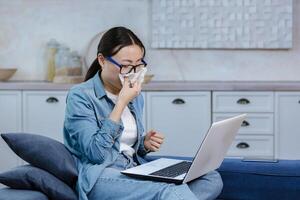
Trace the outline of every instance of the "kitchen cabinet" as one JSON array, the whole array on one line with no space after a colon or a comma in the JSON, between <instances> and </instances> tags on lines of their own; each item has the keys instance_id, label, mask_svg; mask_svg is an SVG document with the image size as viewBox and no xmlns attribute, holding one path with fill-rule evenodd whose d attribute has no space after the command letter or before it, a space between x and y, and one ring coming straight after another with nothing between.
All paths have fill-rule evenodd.
<instances>
[{"instance_id":1,"label":"kitchen cabinet","mask_svg":"<svg viewBox=\"0 0 300 200\"><path fill-rule=\"evenodd\" d=\"M300 92L276 92L275 96L276 108L276 114L275 118L276 124L275 128L276 132L276 139L275 143L277 146L276 152L276 156L283 159L300 159L300 129L299 125L300 119Z\"/></svg>"},{"instance_id":2,"label":"kitchen cabinet","mask_svg":"<svg viewBox=\"0 0 300 200\"><path fill-rule=\"evenodd\" d=\"M213 92L213 121L218 121L240 114L247 113L247 118L243 122L237 136L231 146L226 156L235 157L259 157L272 158L275 156L274 149L274 100L274 93L266 91L267 92L237 91L232 92L230 91L222 92Z\"/></svg>"},{"instance_id":3,"label":"kitchen cabinet","mask_svg":"<svg viewBox=\"0 0 300 200\"><path fill-rule=\"evenodd\" d=\"M147 126L148 130L153 129L164 134L165 138L164 142L159 152L151 154L158 155L189 156L194 156L211 123L211 92L147 92L146 96L147 114Z\"/></svg>"},{"instance_id":4,"label":"kitchen cabinet","mask_svg":"<svg viewBox=\"0 0 300 200\"><path fill-rule=\"evenodd\" d=\"M57 140L63 143L63 126L65 114L66 103L67 91L23 91L23 128L25 132L43 135Z\"/></svg>"},{"instance_id":5,"label":"kitchen cabinet","mask_svg":"<svg viewBox=\"0 0 300 200\"><path fill-rule=\"evenodd\" d=\"M238 134L226 156L233 157L274 157L283 159L300 159L300 149L298 144L300 140L300 130L298 127L298 122L300 118L300 92L254 91L150 91L146 90L142 92L145 100L143 120L146 132L152 129L162 132L165 136L165 141L160 151L152 154L159 155L193 156L197 150L212 121L218 121L243 113L248 114L240 129ZM39 134L59 140L63 142L63 126L65 111L65 102L68 91L67 89L59 90L33 90L26 89L22 90L0 90L0 132L25 132ZM9 148L4 141L0 137L0 157L1 155L0 172L18 165L22 162Z\"/></svg>"},{"instance_id":6,"label":"kitchen cabinet","mask_svg":"<svg viewBox=\"0 0 300 200\"><path fill-rule=\"evenodd\" d=\"M22 114L21 105L21 92L19 91L0 91L0 133L4 133L21 132L22 128L21 121L21 112ZM0 141L0 158L1 156L0 172L6 171L7 170L20 164L21 160L15 154L7 145L1 136Z\"/></svg>"}]
</instances>

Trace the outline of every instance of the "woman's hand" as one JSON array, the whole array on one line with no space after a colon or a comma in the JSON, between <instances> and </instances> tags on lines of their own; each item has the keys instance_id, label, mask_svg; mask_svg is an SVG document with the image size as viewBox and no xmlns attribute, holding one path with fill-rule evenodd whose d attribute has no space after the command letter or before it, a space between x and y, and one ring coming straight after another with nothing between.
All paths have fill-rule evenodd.
<instances>
[{"instance_id":1,"label":"woman's hand","mask_svg":"<svg viewBox=\"0 0 300 200\"><path fill-rule=\"evenodd\" d=\"M147 151L148 150L154 152L159 150L161 146L162 145L164 140L164 136L162 134L152 130L148 132L145 137L144 141L144 145Z\"/></svg>"},{"instance_id":2,"label":"woman's hand","mask_svg":"<svg viewBox=\"0 0 300 200\"><path fill-rule=\"evenodd\" d=\"M130 82L128 78L129 77L124 77L124 83L122 88L119 94L118 101L118 103L120 103L125 106L127 106L127 104L137 96L138 96L141 91L141 83L140 83L137 81L136 81L133 83Z\"/></svg>"},{"instance_id":3,"label":"woman's hand","mask_svg":"<svg viewBox=\"0 0 300 200\"><path fill-rule=\"evenodd\" d=\"M137 96L138 96L141 90L141 84L137 82L133 83L130 83L128 79L128 77L125 77L123 86L120 92L119 93L118 99L116 104L109 117L112 120L116 122L119 122L121 118L123 111L130 101L136 97Z\"/></svg>"}]
</instances>

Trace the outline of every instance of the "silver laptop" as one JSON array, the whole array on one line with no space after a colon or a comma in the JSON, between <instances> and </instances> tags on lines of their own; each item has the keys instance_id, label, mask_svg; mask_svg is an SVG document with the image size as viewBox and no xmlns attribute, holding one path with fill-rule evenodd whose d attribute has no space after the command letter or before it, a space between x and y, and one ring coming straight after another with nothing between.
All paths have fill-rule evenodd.
<instances>
[{"instance_id":1,"label":"silver laptop","mask_svg":"<svg viewBox=\"0 0 300 200\"><path fill-rule=\"evenodd\" d=\"M219 168L222 162L242 123L246 117L246 113L241 115L213 123L208 131L199 148L192 162L188 161L166 158L162 158L134 167L120 172L131 177L139 178L147 180L160 181L178 184L186 183L206 174L209 172Z\"/></svg>"}]
</instances>

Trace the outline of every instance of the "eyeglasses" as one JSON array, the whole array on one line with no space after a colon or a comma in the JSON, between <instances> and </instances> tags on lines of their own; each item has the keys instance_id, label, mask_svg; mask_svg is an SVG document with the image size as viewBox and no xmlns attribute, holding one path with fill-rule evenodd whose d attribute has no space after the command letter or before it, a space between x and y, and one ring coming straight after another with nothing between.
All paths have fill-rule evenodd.
<instances>
[{"instance_id":1,"label":"eyeglasses","mask_svg":"<svg viewBox=\"0 0 300 200\"><path fill-rule=\"evenodd\" d=\"M134 73L138 72L147 66L147 64L142 58L142 63L137 65L124 65L120 64L111 57L106 57L107 60L116 65L120 68L120 74L128 74L132 72L133 71Z\"/></svg>"}]
</instances>

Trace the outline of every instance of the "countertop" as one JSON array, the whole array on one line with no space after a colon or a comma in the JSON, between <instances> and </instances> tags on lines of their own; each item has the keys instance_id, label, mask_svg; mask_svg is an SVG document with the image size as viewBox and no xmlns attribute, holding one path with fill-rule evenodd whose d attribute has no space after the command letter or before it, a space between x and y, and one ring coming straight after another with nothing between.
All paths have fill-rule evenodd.
<instances>
[{"instance_id":1,"label":"countertop","mask_svg":"<svg viewBox=\"0 0 300 200\"><path fill-rule=\"evenodd\" d=\"M212 91L210 90L219 91L300 91L300 81L151 81L150 83L144 84L143 89L145 91ZM14 82L12 80L8 82L0 82L0 90L68 90L75 84L62 84L46 82L39 81L29 82L18 81Z\"/></svg>"}]
</instances>

